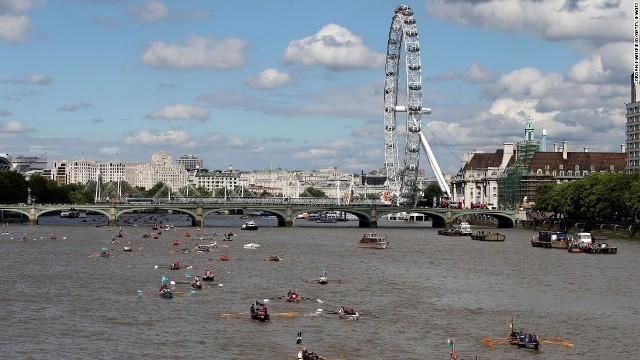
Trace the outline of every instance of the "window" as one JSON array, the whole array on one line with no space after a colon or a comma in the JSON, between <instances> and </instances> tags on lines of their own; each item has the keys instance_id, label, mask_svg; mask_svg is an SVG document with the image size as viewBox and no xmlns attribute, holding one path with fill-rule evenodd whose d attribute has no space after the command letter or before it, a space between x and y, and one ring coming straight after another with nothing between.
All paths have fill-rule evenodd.
<instances>
[{"instance_id":1,"label":"window","mask_svg":"<svg viewBox=\"0 0 640 360\"><path fill-rule=\"evenodd\" d=\"M573 172L572 174L572 170L568 170L567 173L568 176L572 176Z\"/></svg>"},{"instance_id":2,"label":"window","mask_svg":"<svg viewBox=\"0 0 640 360\"><path fill-rule=\"evenodd\" d=\"M595 171L595 165L591 165L590 168L591 171Z\"/></svg>"},{"instance_id":3,"label":"window","mask_svg":"<svg viewBox=\"0 0 640 360\"><path fill-rule=\"evenodd\" d=\"M560 164L559 167L560 170L563 170L564 168L563 164Z\"/></svg>"},{"instance_id":4,"label":"window","mask_svg":"<svg viewBox=\"0 0 640 360\"><path fill-rule=\"evenodd\" d=\"M536 174L538 175L542 175L542 169L537 169Z\"/></svg>"},{"instance_id":5,"label":"window","mask_svg":"<svg viewBox=\"0 0 640 360\"><path fill-rule=\"evenodd\" d=\"M580 167L577 163L575 166L575 170L577 174L578 173L580 169Z\"/></svg>"}]
</instances>

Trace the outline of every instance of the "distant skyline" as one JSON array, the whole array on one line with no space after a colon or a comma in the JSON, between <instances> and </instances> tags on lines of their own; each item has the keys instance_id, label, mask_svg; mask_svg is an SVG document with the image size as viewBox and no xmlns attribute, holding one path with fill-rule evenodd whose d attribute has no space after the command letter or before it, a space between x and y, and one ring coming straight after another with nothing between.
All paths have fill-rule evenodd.
<instances>
[{"instance_id":1,"label":"distant skyline","mask_svg":"<svg viewBox=\"0 0 640 360\"><path fill-rule=\"evenodd\" d=\"M207 169L225 169L230 165L241 171L275 168L304 170L335 166L346 172L370 171L384 166L383 107L384 59L391 20L398 4L410 5L415 14L421 48L423 106L432 108L432 115L423 117L423 130L443 171L456 175L463 154L481 146L488 153L522 139L527 118L531 116L537 140L546 128L548 148L567 139L569 151L618 152L625 139L625 104L630 101L630 76L634 68L634 2L622 0L564 1L437 0L391 2L383 0L269 0L208 1L44 0L0 0L0 153L30 156L46 155L49 161L78 159L148 161L154 151L166 151L175 158L188 153L202 158ZM424 154L420 162L427 176L432 173Z\"/></svg>"}]
</instances>

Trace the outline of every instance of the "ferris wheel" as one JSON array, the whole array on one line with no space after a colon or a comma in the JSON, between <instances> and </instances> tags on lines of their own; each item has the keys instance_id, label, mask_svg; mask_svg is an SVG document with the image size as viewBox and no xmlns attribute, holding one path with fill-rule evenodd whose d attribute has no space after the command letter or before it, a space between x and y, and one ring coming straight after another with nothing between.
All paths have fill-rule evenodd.
<instances>
[{"instance_id":1,"label":"ferris wheel","mask_svg":"<svg viewBox=\"0 0 640 360\"><path fill-rule=\"evenodd\" d=\"M409 6L401 5L396 8L390 28L387 49L385 72L384 97L384 122L385 166L387 174L387 185L396 204L415 204L417 200L420 153L420 144L424 148L439 185L443 192L450 196L449 186L445 181L433 154L421 130L421 114L430 114L430 108L422 108L422 90L420 48L416 23L413 12ZM397 125L405 125L400 130Z\"/></svg>"}]
</instances>

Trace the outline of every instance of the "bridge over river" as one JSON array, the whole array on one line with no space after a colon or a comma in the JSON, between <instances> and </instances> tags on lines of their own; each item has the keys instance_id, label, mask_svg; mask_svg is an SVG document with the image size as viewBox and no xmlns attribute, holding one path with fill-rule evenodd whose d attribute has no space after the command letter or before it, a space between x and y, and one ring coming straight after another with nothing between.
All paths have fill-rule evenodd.
<instances>
[{"instance_id":1,"label":"bridge over river","mask_svg":"<svg viewBox=\"0 0 640 360\"><path fill-rule=\"evenodd\" d=\"M482 214L496 218L499 228L507 228L514 227L516 218L515 211L441 208L412 207L400 207L371 202L344 204L331 203L324 201L296 201L299 199L275 199L271 198L261 201L225 200L204 202L184 203L169 202L150 204L129 204L125 203L109 204L86 204L82 205L60 204L35 204L26 206L10 205L0 205L0 217L5 218L8 214L28 217L29 223L37 226L39 217L46 215L59 214L63 211L74 209L80 212L88 211L105 215L108 219L108 224L114 226L119 216L129 213L170 211L174 213L182 213L188 215L192 220L192 226L204 227L205 216L222 212L230 212L238 214L249 214L255 212L267 212L277 217L279 227L292 227L297 216L304 213L330 211L344 212L356 216L359 222L359 227L365 228L370 227L375 228L379 219L386 215L402 212L423 214L431 218L433 227L450 227L460 217Z\"/></svg>"}]
</instances>

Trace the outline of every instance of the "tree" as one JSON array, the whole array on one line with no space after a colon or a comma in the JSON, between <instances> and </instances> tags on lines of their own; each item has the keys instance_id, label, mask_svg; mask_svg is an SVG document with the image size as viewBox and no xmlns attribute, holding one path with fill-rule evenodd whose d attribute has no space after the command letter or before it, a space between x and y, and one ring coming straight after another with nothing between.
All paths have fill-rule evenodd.
<instances>
[{"instance_id":1,"label":"tree","mask_svg":"<svg viewBox=\"0 0 640 360\"><path fill-rule=\"evenodd\" d=\"M433 199L435 198L437 202L438 200L444 193L437 184L433 183L426 187L423 192L423 200L420 202L428 204L431 206L438 206L433 204Z\"/></svg>"},{"instance_id":2,"label":"tree","mask_svg":"<svg viewBox=\"0 0 640 360\"><path fill-rule=\"evenodd\" d=\"M27 203L28 189L29 185L23 175L14 171L0 171L0 190L0 203L6 204Z\"/></svg>"},{"instance_id":3,"label":"tree","mask_svg":"<svg viewBox=\"0 0 640 360\"><path fill-rule=\"evenodd\" d=\"M304 191L304 192L300 194L300 197L306 197L323 198L327 198L328 196L322 190L316 189L312 187L307 187Z\"/></svg>"}]
</instances>

